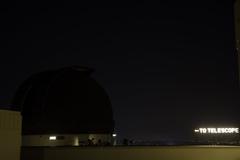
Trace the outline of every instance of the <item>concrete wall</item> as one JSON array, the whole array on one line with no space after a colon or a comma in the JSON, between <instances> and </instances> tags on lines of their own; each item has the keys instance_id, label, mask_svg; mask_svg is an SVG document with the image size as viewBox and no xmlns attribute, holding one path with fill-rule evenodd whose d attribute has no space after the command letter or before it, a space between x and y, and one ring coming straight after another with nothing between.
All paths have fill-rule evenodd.
<instances>
[{"instance_id":1,"label":"concrete wall","mask_svg":"<svg viewBox=\"0 0 240 160\"><path fill-rule=\"evenodd\" d=\"M22 148L22 160L56 160L54 159L61 160L240 160L240 147L227 147L196 146L190 146L186 147L60 147L38 148Z\"/></svg>"},{"instance_id":2,"label":"concrete wall","mask_svg":"<svg viewBox=\"0 0 240 160\"><path fill-rule=\"evenodd\" d=\"M22 146L75 146L84 145L88 144L88 139L89 139L93 140L93 144L97 144L99 139L100 140L104 143L109 142L110 144L113 140L112 135L110 134L87 134L69 135L63 135L54 134L56 135L26 135L22 137ZM50 136L54 136L58 137L60 136L63 138L59 139L58 138L55 140L49 140L49 138Z\"/></svg>"},{"instance_id":3,"label":"concrete wall","mask_svg":"<svg viewBox=\"0 0 240 160\"><path fill-rule=\"evenodd\" d=\"M0 160L19 160L20 156L21 136L21 116L19 112L10 111L4 110L0 110Z\"/></svg>"}]
</instances>

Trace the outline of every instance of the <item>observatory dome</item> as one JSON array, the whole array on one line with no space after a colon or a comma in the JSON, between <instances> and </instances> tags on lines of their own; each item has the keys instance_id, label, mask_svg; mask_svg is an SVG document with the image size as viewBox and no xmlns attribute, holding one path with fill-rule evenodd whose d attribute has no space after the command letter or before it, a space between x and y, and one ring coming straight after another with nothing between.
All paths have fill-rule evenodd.
<instances>
[{"instance_id":1,"label":"observatory dome","mask_svg":"<svg viewBox=\"0 0 240 160\"><path fill-rule=\"evenodd\" d=\"M22 84L17 91L13 100L13 104L17 110L22 111L23 121L23 135L36 134L53 134L51 133L65 134L100 133L113 133L114 125L113 115L110 100L106 92L91 76L93 70L83 67L74 66L55 70L50 70L33 75L25 81Z\"/></svg>"}]
</instances>

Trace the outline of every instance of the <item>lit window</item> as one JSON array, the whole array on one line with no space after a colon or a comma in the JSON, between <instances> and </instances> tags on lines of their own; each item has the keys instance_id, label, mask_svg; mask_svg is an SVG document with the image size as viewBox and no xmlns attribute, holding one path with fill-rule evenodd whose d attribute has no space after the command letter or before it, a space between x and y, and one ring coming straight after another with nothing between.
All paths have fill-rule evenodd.
<instances>
[{"instance_id":1,"label":"lit window","mask_svg":"<svg viewBox=\"0 0 240 160\"><path fill-rule=\"evenodd\" d=\"M51 136L50 135L49 140L56 140L56 136Z\"/></svg>"}]
</instances>

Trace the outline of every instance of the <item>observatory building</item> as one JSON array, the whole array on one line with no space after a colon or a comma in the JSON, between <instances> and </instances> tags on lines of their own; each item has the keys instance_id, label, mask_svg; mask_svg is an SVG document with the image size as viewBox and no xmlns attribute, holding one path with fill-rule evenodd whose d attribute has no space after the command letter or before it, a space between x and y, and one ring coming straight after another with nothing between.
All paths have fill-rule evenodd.
<instances>
[{"instance_id":1,"label":"observatory building","mask_svg":"<svg viewBox=\"0 0 240 160\"><path fill-rule=\"evenodd\" d=\"M61 69L47 71L35 74L26 80L18 89L13 100L14 109L21 111L23 119L22 126L22 146L69 146L92 145L111 145L114 141L115 134L113 134L114 128L114 123L112 109L110 100L106 92L91 76L92 70L88 68L75 66Z\"/></svg>"}]
</instances>

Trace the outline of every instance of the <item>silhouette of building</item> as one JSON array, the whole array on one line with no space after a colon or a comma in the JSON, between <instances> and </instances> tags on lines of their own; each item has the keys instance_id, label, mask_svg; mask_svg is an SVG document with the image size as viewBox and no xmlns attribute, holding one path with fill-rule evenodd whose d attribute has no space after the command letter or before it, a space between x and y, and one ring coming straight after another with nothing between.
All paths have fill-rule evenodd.
<instances>
[{"instance_id":1,"label":"silhouette of building","mask_svg":"<svg viewBox=\"0 0 240 160\"><path fill-rule=\"evenodd\" d=\"M114 123L112 109L110 100L106 92L91 76L93 70L85 67L74 66L55 70L51 70L35 74L26 80L18 89L13 100L14 109L22 112L23 119L22 138L22 146L63 146L96 145L98 141L102 144L112 144L114 139L112 135L114 130Z\"/></svg>"}]
</instances>

